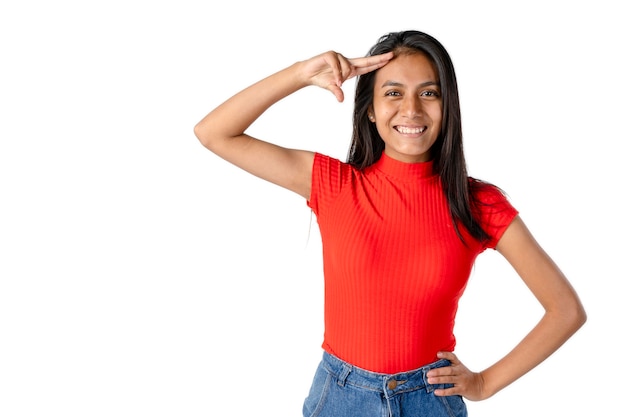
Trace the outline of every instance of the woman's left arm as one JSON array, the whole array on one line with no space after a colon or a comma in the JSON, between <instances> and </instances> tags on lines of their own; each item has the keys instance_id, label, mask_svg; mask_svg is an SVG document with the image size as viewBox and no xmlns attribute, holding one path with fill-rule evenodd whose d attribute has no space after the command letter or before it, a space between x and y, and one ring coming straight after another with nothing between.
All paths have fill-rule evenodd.
<instances>
[{"instance_id":1,"label":"woman's left arm","mask_svg":"<svg viewBox=\"0 0 626 417\"><path fill-rule=\"evenodd\" d=\"M517 216L500 239L496 248L513 267L546 311L543 317L518 345L500 360L482 372L476 373L469 371L451 352L442 352L439 357L449 359L453 364L449 367L430 371L428 375L430 383L452 383L455 387L435 391L436 395L462 395L470 400L483 400L493 395L522 376L545 360L570 338L586 322L586 313L577 294L563 273L537 242L519 216Z\"/></svg>"}]
</instances>

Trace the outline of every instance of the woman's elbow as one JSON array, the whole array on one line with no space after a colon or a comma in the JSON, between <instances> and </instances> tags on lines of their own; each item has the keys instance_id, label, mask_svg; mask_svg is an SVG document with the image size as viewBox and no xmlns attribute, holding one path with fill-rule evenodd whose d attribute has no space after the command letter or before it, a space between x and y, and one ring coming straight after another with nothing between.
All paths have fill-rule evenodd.
<instances>
[{"instance_id":1,"label":"woman's elbow","mask_svg":"<svg viewBox=\"0 0 626 417\"><path fill-rule=\"evenodd\" d=\"M210 128L205 121L201 121L194 126L194 134L201 144L206 148L210 150L212 149L212 145L213 141L211 140L212 136L210 133L211 129Z\"/></svg>"},{"instance_id":2,"label":"woman's elbow","mask_svg":"<svg viewBox=\"0 0 626 417\"><path fill-rule=\"evenodd\" d=\"M580 301L577 305L574 316L575 316L575 321L577 324L577 329L581 327L586 323L587 319L587 315L586 311Z\"/></svg>"},{"instance_id":3,"label":"woman's elbow","mask_svg":"<svg viewBox=\"0 0 626 417\"><path fill-rule=\"evenodd\" d=\"M567 322L569 323L568 327L572 329L572 333L576 332L579 329L586 323L587 319L587 314L585 309L578 297L574 297L574 298L567 306L564 310L567 318Z\"/></svg>"}]
</instances>

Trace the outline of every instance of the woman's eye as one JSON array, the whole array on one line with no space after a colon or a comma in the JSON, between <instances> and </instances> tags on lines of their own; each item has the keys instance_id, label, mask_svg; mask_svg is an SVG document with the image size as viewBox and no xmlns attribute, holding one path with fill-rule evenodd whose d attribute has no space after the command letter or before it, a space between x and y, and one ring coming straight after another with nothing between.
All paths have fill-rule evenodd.
<instances>
[{"instance_id":1,"label":"woman's eye","mask_svg":"<svg viewBox=\"0 0 626 417\"><path fill-rule=\"evenodd\" d=\"M384 94L387 96L399 96L400 94L399 92L395 91L389 91Z\"/></svg>"},{"instance_id":2,"label":"woman's eye","mask_svg":"<svg viewBox=\"0 0 626 417\"><path fill-rule=\"evenodd\" d=\"M422 93L422 96L429 97L439 97L439 93L437 91L431 90L427 90Z\"/></svg>"}]
</instances>

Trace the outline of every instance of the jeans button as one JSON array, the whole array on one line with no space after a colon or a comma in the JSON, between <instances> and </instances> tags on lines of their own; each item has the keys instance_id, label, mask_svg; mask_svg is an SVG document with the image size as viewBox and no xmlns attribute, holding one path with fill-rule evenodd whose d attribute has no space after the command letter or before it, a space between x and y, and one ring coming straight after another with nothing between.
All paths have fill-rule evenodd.
<instances>
[{"instance_id":1,"label":"jeans button","mask_svg":"<svg viewBox=\"0 0 626 417\"><path fill-rule=\"evenodd\" d=\"M393 390L397 387L397 381L394 379L390 380L389 380L387 384L388 389Z\"/></svg>"}]
</instances>

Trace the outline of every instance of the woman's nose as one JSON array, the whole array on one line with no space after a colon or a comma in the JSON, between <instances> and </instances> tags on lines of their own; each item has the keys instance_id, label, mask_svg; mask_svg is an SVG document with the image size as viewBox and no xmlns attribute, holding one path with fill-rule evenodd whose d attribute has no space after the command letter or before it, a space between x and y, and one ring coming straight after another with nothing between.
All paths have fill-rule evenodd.
<instances>
[{"instance_id":1,"label":"woman's nose","mask_svg":"<svg viewBox=\"0 0 626 417\"><path fill-rule=\"evenodd\" d=\"M407 117L413 118L421 114L422 108L421 103L419 97L411 96L405 96L402 105L402 114Z\"/></svg>"}]
</instances>

